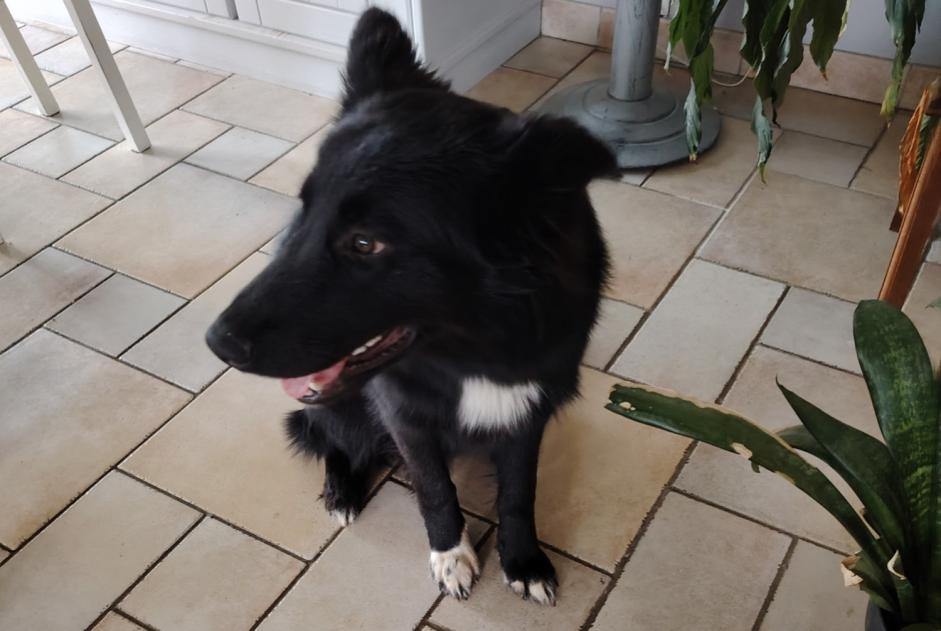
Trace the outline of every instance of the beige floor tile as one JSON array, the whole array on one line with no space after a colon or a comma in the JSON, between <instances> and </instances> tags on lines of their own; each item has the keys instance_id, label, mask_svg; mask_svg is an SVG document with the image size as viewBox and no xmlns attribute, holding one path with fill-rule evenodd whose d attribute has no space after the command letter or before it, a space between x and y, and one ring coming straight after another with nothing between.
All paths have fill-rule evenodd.
<instances>
[{"instance_id":1,"label":"beige floor tile","mask_svg":"<svg viewBox=\"0 0 941 631\"><path fill-rule=\"evenodd\" d=\"M494 70L467 92L468 97L518 112L525 110L553 86L556 80L542 75L509 68L501 67Z\"/></svg>"},{"instance_id":2,"label":"beige floor tile","mask_svg":"<svg viewBox=\"0 0 941 631\"><path fill-rule=\"evenodd\" d=\"M558 601L554 608L523 601L505 585L494 545L494 537L489 537L482 551L481 558L483 565L481 578L468 602L460 602L446 597L432 613L431 621L454 631L488 631L577 630L583 624L610 579L602 574L552 552L547 552L557 571L559 580Z\"/></svg>"},{"instance_id":3,"label":"beige floor tile","mask_svg":"<svg viewBox=\"0 0 941 631\"><path fill-rule=\"evenodd\" d=\"M601 9L597 6L562 0L544 0L542 7L542 35L552 37L579 42L593 46L597 44Z\"/></svg>"},{"instance_id":4,"label":"beige floor tile","mask_svg":"<svg viewBox=\"0 0 941 631\"><path fill-rule=\"evenodd\" d=\"M28 98L30 95L28 88L13 63L6 59L0 59L0 109L5 108ZM63 78L53 73L42 71L43 76L50 86Z\"/></svg>"},{"instance_id":5,"label":"beige floor tile","mask_svg":"<svg viewBox=\"0 0 941 631\"><path fill-rule=\"evenodd\" d=\"M598 215L610 250L612 269L611 280L605 292L610 297L645 308L653 305L698 246L722 212L716 209L629 185L605 181L597 181L590 186L591 199Z\"/></svg>"},{"instance_id":6,"label":"beige floor tile","mask_svg":"<svg viewBox=\"0 0 941 631\"><path fill-rule=\"evenodd\" d=\"M904 307L904 311L915 324L923 339L932 361L932 365L936 367L941 363L941 310L927 307L931 303L941 297L941 265L933 264L925 264L916 280Z\"/></svg>"},{"instance_id":7,"label":"beige floor tile","mask_svg":"<svg viewBox=\"0 0 941 631\"><path fill-rule=\"evenodd\" d=\"M70 76L90 66L90 61L80 38L75 36L35 56L37 64L43 69L64 76ZM125 45L108 42L111 52L115 53L123 49Z\"/></svg>"},{"instance_id":8,"label":"beige floor tile","mask_svg":"<svg viewBox=\"0 0 941 631\"><path fill-rule=\"evenodd\" d=\"M34 629L70 631L87 627L152 563L184 533L200 516L196 511L117 472L111 472L0 569L0 629Z\"/></svg>"},{"instance_id":9,"label":"beige floor tile","mask_svg":"<svg viewBox=\"0 0 941 631\"><path fill-rule=\"evenodd\" d=\"M637 325L644 313L640 308L617 301L604 298L601 303L599 319L594 329L583 359L584 364L602 370L613 357L620 347Z\"/></svg>"},{"instance_id":10,"label":"beige floor tile","mask_svg":"<svg viewBox=\"0 0 941 631\"><path fill-rule=\"evenodd\" d=\"M303 563L212 518L206 518L118 604L121 610L158 629L172 629L176 631L225 631L250 628L304 568Z\"/></svg>"},{"instance_id":11,"label":"beige floor tile","mask_svg":"<svg viewBox=\"0 0 941 631\"><path fill-rule=\"evenodd\" d=\"M798 288L791 288L762 335L761 343L853 372L860 373L853 337L853 320L854 304Z\"/></svg>"},{"instance_id":12,"label":"beige floor tile","mask_svg":"<svg viewBox=\"0 0 941 631\"><path fill-rule=\"evenodd\" d=\"M19 30L31 53L35 55L55 45L68 39L70 36L61 32L39 27L31 24L27 24L22 27ZM4 43L0 43L0 56L9 59L10 54Z\"/></svg>"},{"instance_id":13,"label":"beige floor tile","mask_svg":"<svg viewBox=\"0 0 941 631\"><path fill-rule=\"evenodd\" d=\"M590 55L573 70L563 78L534 104L530 109L537 110L546 100L559 91L576 84L597 79L609 77L610 71L610 53L596 51Z\"/></svg>"},{"instance_id":14,"label":"beige floor tile","mask_svg":"<svg viewBox=\"0 0 941 631\"><path fill-rule=\"evenodd\" d=\"M120 274L115 274L50 321L47 327L81 343L113 356L118 355L164 319L185 303L184 299L144 284Z\"/></svg>"},{"instance_id":15,"label":"beige floor tile","mask_svg":"<svg viewBox=\"0 0 941 631\"><path fill-rule=\"evenodd\" d=\"M99 262L126 274L190 299L215 281L247 255L262 246L286 224L297 205L295 200L188 165L179 164L124 199L59 242L64 249Z\"/></svg>"},{"instance_id":16,"label":"beige floor tile","mask_svg":"<svg viewBox=\"0 0 941 631\"><path fill-rule=\"evenodd\" d=\"M176 62L179 65L221 76L221 77L226 78L232 75L232 73L225 70L181 59Z\"/></svg>"},{"instance_id":17,"label":"beige floor tile","mask_svg":"<svg viewBox=\"0 0 941 631\"><path fill-rule=\"evenodd\" d=\"M277 138L242 128L233 128L189 157L186 162L239 179L244 180L254 175L293 147L293 143Z\"/></svg>"},{"instance_id":18,"label":"beige floor tile","mask_svg":"<svg viewBox=\"0 0 941 631\"><path fill-rule=\"evenodd\" d=\"M881 104L892 67L892 60L866 56L838 50L834 51L827 63L827 78L823 76L811 57L809 46L805 46L803 63L791 77L791 85L877 104Z\"/></svg>"},{"instance_id":19,"label":"beige floor tile","mask_svg":"<svg viewBox=\"0 0 941 631\"><path fill-rule=\"evenodd\" d=\"M853 301L876 296L896 237L888 228L893 209L892 203L884 199L769 170L766 185L756 177L704 247L702 257L726 265Z\"/></svg>"},{"instance_id":20,"label":"beige floor tile","mask_svg":"<svg viewBox=\"0 0 941 631\"><path fill-rule=\"evenodd\" d=\"M641 186L646 179L653 173L653 169L630 169L621 171L619 180L624 183L636 186Z\"/></svg>"},{"instance_id":21,"label":"beige floor tile","mask_svg":"<svg viewBox=\"0 0 941 631\"><path fill-rule=\"evenodd\" d=\"M99 623L92 627L91 631L144 631L143 628L117 613L109 612Z\"/></svg>"},{"instance_id":22,"label":"beige floor tile","mask_svg":"<svg viewBox=\"0 0 941 631\"><path fill-rule=\"evenodd\" d=\"M724 402L725 406L772 430L778 430L799 422L776 385L776 380L839 419L875 436L880 435L863 378L759 346L747 362ZM755 475L746 459L706 445L698 445L675 485L689 492L788 531L841 550L855 550L855 545L836 520L785 480L766 471ZM826 467L808 455L808 460L827 471ZM845 493L849 489L841 482L836 485Z\"/></svg>"},{"instance_id":23,"label":"beige floor tile","mask_svg":"<svg viewBox=\"0 0 941 631\"><path fill-rule=\"evenodd\" d=\"M677 196L721 207L726 207L756 169L756 140L750 129L749 123L736 119L725 117L722 122L722 129L715 145L694 162L684 162L658 169L644 182L644 187Z\"/></svg>"},{"instance_id":24,"label":"beige floor tile","mask_svg":"<svg viewBox=\"0 0 941 631\"><path fill-rule=\"evenodd\" d=\"M277 381L229 371L128 458L121 467L177 496L181 497L234 524L308 559L312 558L339 527L317 498L322 490L322 467L311 460L292 454L283 430L283 416L299 407L297 403L285 395Z\"/></svg>"},{"instance_id":25,"label":"beige floor tile","mask_svg":"<svg viewBox=\"0 0 941 631\"><path fill-rule=\"evenodd\" d=\"M2 132L0 136L0 157L26 144L57 126L57 124L48 120L30 115L11 109L0 112L0 128Z\"/></svg>"},{"instance_id":26,"label":"beige floor tile","mask_svg":"<svg viewBox=\"0 0 941 631\"><path fill-rule=\"evenodd\" d=\"M721 392L775 305L784 288L778 283L695 259L686 269L613 365L611 372L652 385L668 388L704 400L714 400Z\"/></svg>"},{"instance_id":27,"label":"beige floor tile","mask_svg":"<svg viewBox=\"0 0 941 631\"><path fill-rule=\"evenodd\" d=\"M941 75L937 67L912 64L907 69L900 96L898 103L898 107L913 111L917 106L923 92L934 79Z\"/></svg>"},{"instance_id":28,"label":"beige floor tile","mask_svg":"<svg viewBox=\"0 0 941 631\"><path fill-rule=\"evenodd\" d=\"M0 398L5 420L0 427L0 474L5 482L0 488L0 501L4 507L0 523L0 541L9 547L17 546L188 401L188 394L46 331L39 330L0 357L0 377L4 386Z\"/></svg>"},{"instance_id":29,"label":"beige floor tile","mask_svg":"<svg viewBox=\"0 0 941 631\"><path fill-rule=\"evenodd\" d=\"M110 147L114 142L77 129L64 126L60 126L6 156L3 160L16 165L51 177L57 178Z\"/></svg>"},{"instance_id":30,"label":"beige floor tile","mask_svg":"<svg viewBox=\"0 0 941 631\"><path fill-rule=\"evenodd\" d=\"M110 272L96 265L54 249L49 248L0 278L0 304L4 304L3 317L0 321L0 352L109 276Z\"/></svg>"},{"instance_id":31,"label":"beige floor tile","mask_svg":"<svg viewBox=\"0 0 941 631\"><path fill-rule=\"evenodd\" d=\"M101 197L10 165L0 163L0 190L4 191L0 198L0 224L6 243L0 246L0 274L4 273L48 245L73 228L105 208L111 201Z\"/></svg>"},{"instance_id":32,"label":"beige floor tile","mask_svg":"<svg viewBox=\"0 0 941 631\"><path fill-rule=\"evenodd\" d=\"M185 106L186 110L235 125L295 142L299 142L329 122L339 108L336 102L320 97L309 95L287 88L236 75L227 79L214 88Z\"/></svg>"},{"instance_id":33,"label":"beige floor tile","mask_svg":"<svg viewBox=\"0 0 941 631\"><path fill-rule=\"evenodd\" d=\"M925 257L925 262L937 263L941 263L941 240L935 238L931 243Z\"/></svg>"},{"instance_id":34,"label":"beige floor tile","mask_svg":"<svg viewBox=\"0 0 941 631\"><path fill-rule=\"evenodd\" d=\"M784 103L781 108L778 121L785 130L792 130L854 144L872 147L885 125L884 120L879 112L880 105L799 88L792 88L787 90ZM754 104L753 92L750 106Z\"/></svg>"},{"instance_id":35,"label":"beige floor tile","mask_svg":"<svg viewBox=\"0 0 941 631\"><path fill-rule=\"evenodd\" d=\"M868 598L861 590L844 587L840 566L841 556L808 543L799 541L760 628L761 631L856 631L863 629Z\"/></svg>"},{"instance_id":36,"label":"beige floor tile","mask_svg":"<svg viewBox=\"0 0 941 631\"><path fill-rule=\"evenodd\" d=\"M295 198L298 195L305 180L316 164L320 146L332 128L332 125L327 125L248 181L252 183Z\"/></svg>"},{"instance_id":37,"label":"beige floor tile","mask_svg":"<svg viewBox=\"0 0 941 631\"><path fill-rule=\"evenodd\" d=\"M131 46L128 47L128 51L133 53L147 56L170 63L175 63L179 58L160 53L152 50Z\"/></svg>"},{"instance_id":38,"label":"beige floor tile","mask_svg":"<svg viewBox=\"0 0 941 631\"><path fill-rule=\"evenodd\" d=\"M889 198L894 203L898 195L899 169L899 149L905 130L907 121L905 116L898 115L885 131L861 167L858 173L852 182L851 188Z\"/></svg>"},{"instance_id":39,"label":"beige floor tile","mask_svg":"<svg viewBox=\"0 0 941 631\"><path fill-rule=\"evenodd\" d=\"M732 515L676 494L670 494L657 513L607 600L592 628L598 631L659 631L663 629L702 628L743 631L751 629L790 542L787 537Z\"/></svg>"},{"instance_id":40,"label":"beige floor tile","mask_svg":"<svg viewBox=\"0 0 941 631\"><path fill-rule=\"evenodd\" d=\"M228 305L235 296L267 263L267 256L255 253L226 275L121 356L123 360L195 392L199 391L224 371L226 366L209 350L204 341L206 331L212 322Z\"/></svg>"},{"instance_id":41,"label":"beige floor tile","mask_svg":"<svg viewBox=\"0 0 941 631\"><path fill-rule=\"evenodd\" d=\"M220 81L220 77L124 50L115 55L115 59L144 124L148 125ZM106 98L99 76L93 68L88 68L54 86L53 93L61 107L61 112L56 119L64 123L117 141L123 138ZM35 103L31 99L17 107L31 113L38 113Z\"/></svg>"},{"instance_id":42,"label":"beige floor tile","mask_svg":"<svg viewBox=\"0 0 941 631\"><path fill-rule=\"evenodd\" d=\"M560 413L548 427L541 450L536 509L537 523L540 539L604 569L613 570L640 527L644 518L674 471L688 443L685 439L624 420L603 408L611 388L618 379L590 369L582 369L581 399Z\"/></svg>"},{"instance_id":43,"label":"beige floor tile","mask_svg":"<svg viewBox=\"0 0 941 631\"><path fill-rule=\"evenodd\" d=\"M588 56L592 51L591 47L576 43L547 37L539 37L505 63L507 67L557 78L562 77Z\"/></svg>"},{"instance_id":44,"label":"beige floor tile","mask_svg":"<svg viewBox=\"0 0 941 631\"><path fill-rule=\"evenodd\" d=\"M412 629L420 620L440 593L428 573L428 544L422 520L413 495L397 484L387 483L382 488L352 527L345 529L291 590L258 628L263 631L309 628L313 620L318 631L336 631L390 629ZM472 540L478 541L488 529L485 523L471 517L466 520Z\"/></svg>"},{"instance_id":45,"label":"beige floor tile","mask_svg":"<svg viewBox=\"0 0 941 631\"><path fill-rule=\"evenodd\" d=\"M174 111L146 127L152 146L148 151L141 153L133 151L129 143L123 141L64 176L65 181L115 199L122 197L158 175L189 154L228 129L226 124L182 111Z\"/></svg>"},{"instance_id":46,"label":"beige floor tile","mask_svg":"<svg viewBox=\"0 0 941 631\"><path fill-rule=\"evenodd\" d=\"M868 148L792 131L782 134L775 144L768 165L774 170L843 187L848 186L867 153Z\"/></svg>"}]
</instances>

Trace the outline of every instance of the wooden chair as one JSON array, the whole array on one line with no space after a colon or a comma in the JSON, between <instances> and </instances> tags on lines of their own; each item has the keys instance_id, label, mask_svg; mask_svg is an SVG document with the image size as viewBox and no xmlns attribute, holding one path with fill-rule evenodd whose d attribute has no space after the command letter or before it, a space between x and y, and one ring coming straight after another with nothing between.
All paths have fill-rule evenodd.
<instances>
[{"instance_id":1,"label":"wooden chair","mask_svg":"<svg viewBox=\"0 0 941 631\"><path fill-rule=\"evenodd\" d=\"M924 145L924 157L916 174L906 174L906 164L911 165L914 157L903 153L898 211L892 227L899 233L878 297L901 308L911 290L926 250L931 240L941 205L941 123L937 123ZM906 135L917 132L917 125L922 121L922 114L941 118L941 82L937 78L926 91L914 116L916 128L910 127ZM909 149L902 151L912 151L912 143L908 143Z\"/></svg>"}]
</instances>

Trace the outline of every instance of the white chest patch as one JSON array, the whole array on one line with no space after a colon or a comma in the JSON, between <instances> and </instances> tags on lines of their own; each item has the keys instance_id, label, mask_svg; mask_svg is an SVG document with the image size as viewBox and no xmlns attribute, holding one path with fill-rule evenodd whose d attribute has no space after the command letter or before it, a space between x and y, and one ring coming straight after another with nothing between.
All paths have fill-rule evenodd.
<instances>
[{"instance_id":1,"label":"white chest patch","mask_svg":"<svg viewBox=\"0 0 941 631\"><path fill-rule=\"evenodd\" d=\"M539 401L542 394L539 385L533 382L510 385L501 385L482 377L474 377L463 380L462 391L458 412L459 419L463 428L469 430L487 430L512 428L524 420L532 409Z\"/></svg>"}]
</instances>

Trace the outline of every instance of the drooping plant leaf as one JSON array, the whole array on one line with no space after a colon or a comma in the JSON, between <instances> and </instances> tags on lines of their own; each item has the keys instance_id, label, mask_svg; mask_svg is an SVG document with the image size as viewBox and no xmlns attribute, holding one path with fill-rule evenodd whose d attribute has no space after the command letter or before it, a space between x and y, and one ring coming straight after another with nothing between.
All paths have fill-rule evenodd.
<instances>
[{"instance_id":1,"label":"drooping plant leaf","mask_svg":"<svg viewBox=\"0 0 941 631\"><path fill-rule=\"evenodd\" d=\"M883 115L889 117L894 114L905 66L910 58L911 51L914 45L917 33L920 29L925 9L925 0L885 0L886 17L891 29L896 52L893 62L890 83L886 90L881 110Z\"/></svg>"},{"instance_id":2,"label":"drooping plant leaf","mask_svg":"<svg viewBox=\"0 0 941 631\"><path fill-rule=\"evenodd\" d=\"M937 462L939 450L939 394L928 355L920 336L911 321L895 307L886 302L870 300L859 303L854 314L854 338L860 363L883 435L897 465L911 523L912 541L920 547L916 567L905 568L928 603L927 619L933 622L941 617L941 539L941 512L937 495L941 487L941 469Z\"/></svg>"},{"instance_id":3,"label":"drooping plant leaf","mask_svg":"<svg viewBox=\"0 0 941 631\"><path fill-rule=\"evenodd\" d=\"M888 555L900 550L903 559L909 563L915 562L914 552L909 545L906 508L901 501L901 488L895 463L887 447L880 441L865 433L834 418L819 408L783 386L777 384L810 435L796 445L779 433L790 445L802 450L810 440L816 441L815 451L808 451L826 462L846 481L866 508L867 521L873 524L880 537L879 543Z\"/></svg>"},{"instance_id":4,"label":"drooping plant leaf","mask_svg":"<svg viewBox=\"0 0 941 631\"><path fill-rule=\"evenodd\" d=\"M846 25L847 5L847 0L826 0L813 2L813 34L810 46L811 57L820 70L824 77L826 77L826 68L835 46Z\"/></svg>"},{"instance_id":5,"label":"drooping plant leaf","mask_svg":"<svg viewBox=\"0 0 941 631\"><path fill-rule=\"evenodd\" d=\"M803 459L780 438L749 421L728 411L660 393L647 388L616 385L612 391L607 409L636 421L708 443L725 450L744 456L753 463L780 475L806 493L838 520L868 556L884 568L889 559L875 540L863 520L824 474ZM885 572L873 578L878 584L872 587L879 590L889 602L893 601L891 581Z\"/></svg>"},{"instance_id":6,"label":"drooping plant leaf","mask_svg":"<svg viewBox=\"0 0 941 631\"><path fill-rule=\"evenodd\" d=\"M752 130L755 134L758 142L758 158L757 162L762 182L765 182L765 169L772 147L772 132L771 123L765 114L762 98L758 96L754 105L751 126Z\"/></svg>"}]
</instances>

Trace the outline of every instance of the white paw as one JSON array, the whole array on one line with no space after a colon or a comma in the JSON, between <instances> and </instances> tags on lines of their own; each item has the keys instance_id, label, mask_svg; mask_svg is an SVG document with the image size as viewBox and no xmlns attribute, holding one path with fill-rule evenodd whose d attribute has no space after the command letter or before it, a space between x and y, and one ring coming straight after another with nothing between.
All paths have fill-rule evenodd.
<instances>
[{"instance_id":1,"label":"white paw","mask_svg":"<svg viewBox=\"0 0 941 631\"><path fill-rule=\"evenodd\" d=\"M344 508L342 509L336 509L329 511L330 516L334 518L341 526L345 527L353 523L358 513L352 508Z\"/></svg>"},{"instance_id":2,"label":"white paw","mask_svg":"<svg viewBox=\"0 0 941 631\"><path fill-rule=\"evenodd\" d=\"M430 567L432 576L441 591L459 599L465 599L469 596L470 590L480 573L479 562L466 530L462 534L460 543L447 551L431 551L430 558Z\"/></svg>"},{"instance_id":3,"label":"white paw","mask_svg":"<svg viewBox=\"0 0 941 631\"><path fill-rule=\"evenodd\" d=\"M548 580L535 579L527 581L518 580L510 581L504 574L504 582L518 595L525 599L529 599L541 605L550 605L555 606L556 602L556 586L554 581Z\"/></svg>"}]
</instances>

